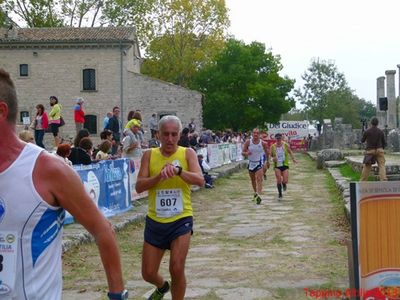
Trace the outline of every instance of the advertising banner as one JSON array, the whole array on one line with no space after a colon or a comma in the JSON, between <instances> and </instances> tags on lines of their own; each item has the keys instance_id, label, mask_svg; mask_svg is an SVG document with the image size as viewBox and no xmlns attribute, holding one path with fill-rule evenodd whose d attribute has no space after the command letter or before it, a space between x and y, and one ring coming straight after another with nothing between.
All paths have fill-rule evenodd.
<instances>
[{"instance_id":1,"label":"advertising banner","mask_svg":"<svg viewBox=\"0 0 400 300\"><path fill-rule=\"evenodd\" d=\"M230 149L229 144L225 143L221 144L218 144L220 156L220 160L221 164L226 164L231 163L230 156L230 152L229 154Z\"/></svg>"},{"instance_id":2,"label":"advertising banner","mask_svg":"<svg viewBox=\"0 0 400 300\"><path fill-rule=\"evenodd\" d=\"M219 148L218 144L208 144L207 147L207 151L208 163L211 168L214 168L222 165L222 154L220 150L219 152Z\"/></svg>"},{"instance_id":3,"label":"advertising banner","mask_svg":"<svg viewBox=\"0 0 400 300\"><path fill-rule=\"evenodd\" d=\"M85 189L102 213L107 217L115 215L125 211L131 208L131 193L129 181L129 160L125 159L119 159L115 160L106 160L90 165L80 165L74 166L82 181ZM73 217L67 213L65 221L66 224L73 222Z\"/></svg>"},{"instance_id":4,"label":"advertising banner","mask_svg":"<svg viewBox=\"0 0 400 300\"><path fill-rule=\"evenodd\" d=\"M141 193L137 193L135 187L139 170L140 170L141 160L142 159L132 159L134 160L130 160L130 170L129 177L130 175L131 194L132 200L135 200L143 198L148 196L148 191L143 192Z\"/></svg>"},{"instance_id":5,"label":"advertising banner","mask_svg":"<svg viewBox=\"0 0 400 300\"><path fill-rule=\"evenodd\" d=\"M276 141L275 134L280 133L284 136L284 140L289 143L290 147L293 149L300 149L304 147L304 138L308 136L309 132L309 121L279 121L279 123L273 124L267 124L268 134L268 142L269 146Z\"/></svg>"},{"instance_id":6,"label":"advertising banner","mask_svg":"<svg viewBox=\"0 0 400 300\"><path fill-rule=\"evenodd\" d=\"M362 291L360 299L400 299L400 188L400 181L391 181L389 182L381 181L379 182L367 182L351 183L351 213L353 253L355 284L356 289Z\"/></svg>"}]
</instances>

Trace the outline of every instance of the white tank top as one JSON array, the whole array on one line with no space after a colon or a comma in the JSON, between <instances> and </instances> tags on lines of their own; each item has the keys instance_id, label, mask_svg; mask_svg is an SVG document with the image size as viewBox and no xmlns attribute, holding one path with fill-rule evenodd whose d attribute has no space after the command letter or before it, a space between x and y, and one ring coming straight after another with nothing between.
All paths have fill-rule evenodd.
<instances>
[{"instance_id":1,"label":"white tank top","mask_svg":"<svg viewBox=\"0 0 400 300\"><path fill-rule=\"evenodd\" d=\"M64 209L51 206L41 198L34 186L32 178L32 173L38 157L43 150L35 145L28 143L14 162L7 169L0 173L0 299L15 300L32 300L47 299L56 300L61 299L62 291L62 267L61 263L62 245L62 229L65 213Z\"/></svg>"},{"instance_id":2,"label":"white tank top","mask_svg":"<svg viewBox=\"0 0 400 300\"><path fill-rule=\"evenodd\" d=\"M261 162L263 157L264 151L262 144L262 140L260 139L258 144L254 144L253 141L252 137L250 140L249 146L248 148L251 153L248 157L248 160L251 162Z\"/></svg>"}]
</instances>

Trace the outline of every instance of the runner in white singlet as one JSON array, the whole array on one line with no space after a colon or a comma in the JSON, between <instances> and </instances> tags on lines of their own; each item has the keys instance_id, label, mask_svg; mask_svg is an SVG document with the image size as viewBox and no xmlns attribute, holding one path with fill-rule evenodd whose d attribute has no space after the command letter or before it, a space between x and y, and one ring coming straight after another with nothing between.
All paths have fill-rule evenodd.
<instances>
[{"instance_id":1,"label":"runner in white singlet","mask_svg":"<svg viewBox=\"0 0 400 300\"><path fill-rule=\"evenodd\" d=\"M263 168L264 160L263 156L265 155L267 163L267 167L269 167L269 151L266 143L260 139L259 134L259 128L253 129L252 137L244 142L242 154L248 158L249 162L248 166L249 174L254 192L253 201L256 201L257 204L260 204L262 200L260 196L262 192L262 188L263 176L264 173Z\"/></svg>"},{"instance_id":2,"label":"runner in white singlet","mask_svg":"<svg viewBox=\"0 0 400 300\"><path fill-rule=\"evenodd\" d=\"M18 103L14 85L8 73L0 68L0 131L2 135L0 142L0 208L0 300L34 300L39 299L60 300L62 296L62 267L61 263L62 247L62 227L66 210L93 235L98 246L107 277L109 290L109 299L127 299L127 292L124 288L122 276L119 252L112 228L86 192L77 173L63 161L45 152L43 148L19 140L16 134L16 125Z\"/></svg>"}]
</instances>

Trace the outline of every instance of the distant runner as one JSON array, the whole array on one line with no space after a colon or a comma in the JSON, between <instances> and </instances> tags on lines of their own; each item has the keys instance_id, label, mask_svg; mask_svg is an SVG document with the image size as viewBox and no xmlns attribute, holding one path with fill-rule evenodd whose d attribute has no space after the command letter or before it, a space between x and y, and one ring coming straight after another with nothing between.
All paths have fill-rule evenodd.
<instances>
[{"instance_id":1,"label":"distant runner","mask_svg":"<svg viewBox=\"0 0 400 300\"><path fill-rule=\"evenodd\" d=\"M262 200L260 196L262 192L262 186L264 170L263 169L264 161L263 157L265 154L267 163L267 167L269 167L269 153L267 143L261 140L259 135L259 131L258 127L253 129L252 137L245 142L243 148L242 155L248 157L249 162L248 166L249 174L254 192L253 200L258 204L260 204Z\"/></svg>"},{"instance_id":2,"label":"distant runner","mask_svg":"<svg viewBox=\"0 0 400 300\"><path fill-rule=\"evenodd\" d=\"M287 143L282 141L282 134L279 133L275 135L276 141L271 147L271 156L274 163L274 167L277 185L278 193L278 199L281 200L282 198L282 190L286 192L289 175L289 154L295 164L297 162L290 147Z\"/></svg>"}]
</instances>

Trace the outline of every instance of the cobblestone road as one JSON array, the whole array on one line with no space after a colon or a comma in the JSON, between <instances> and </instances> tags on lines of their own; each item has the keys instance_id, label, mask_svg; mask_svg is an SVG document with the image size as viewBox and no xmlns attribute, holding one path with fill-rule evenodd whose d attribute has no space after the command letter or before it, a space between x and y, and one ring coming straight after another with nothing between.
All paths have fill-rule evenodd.
<instances>
[{"instance_id":1,"label":"cobblestone road","mask_svg":"<svg viewBox=\"0 0 400 300\"><path fill-rule=\"evenodd\" d=\"M186 299L288 299L313 299L306 296L304 289L315 290L335 290L348 288L347 253L343 242L348 236L348 230L337 224L339 208L333 204L327 186L327 172L316 170L314 162L304 155L296 154L300 164L291 167L289 185L282 201L278 201L274 176L271 169L267 172L268 178L264 185L264 193L261 205L257 205L251 201L252 195L249 178L246 170L242 170L226 178L219 179L214 190L202 190L193 194L193 202L195 210L195 229L187 262L186 271L188 282ZM95 245L85 245L67 252L64 258L64 290L63 299L104 299L105 279L97 255ZM140 278L140 254L143 237L143 224L135 224L118 234L124 265L125 280L131 295L129 299L142 299L150 294L152 287ZM168 276L168 254L161 265L161 272ZM168 293L164 299L172 299Z\"/></svg>"}]
</instances>

